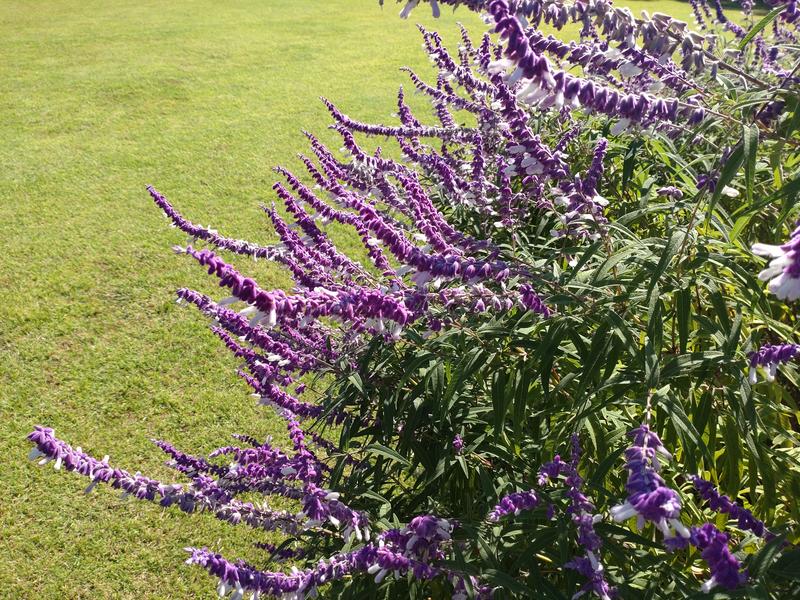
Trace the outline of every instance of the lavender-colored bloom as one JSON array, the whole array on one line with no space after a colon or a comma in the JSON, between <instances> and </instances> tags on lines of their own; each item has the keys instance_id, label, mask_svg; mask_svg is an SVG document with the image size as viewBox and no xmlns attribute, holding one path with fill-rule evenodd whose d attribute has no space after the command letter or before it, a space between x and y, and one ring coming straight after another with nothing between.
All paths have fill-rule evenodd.
<instances>
[{"instance_id":1,"label":"lavender-colored bloom","mask_svg":"<svg viewBox=\"0 0 800 600\"><path fill-rule=\"evenodd\" d=\"M604 208L609 202L599 194L598 189L603 172L603 162L607 149L608 141L600 137L596 145L592 163L585 176L582 180L576 177L575 181L570 183L563 183L557 189L560 194L553 203L564 211L560 216L563 228L553 233L558 236L569 235L585 236L593 240L599 239L603 226L607 221L604 214Z\"/></svg>"},{"instance_id":2,"label":"lavender-colored bloom","mask_svg":"<svg viewBox=\"0 0 800 600\"><path fill-rule=\"evenodd\" d=\"M720 493L713 484L697 475L692 475L690 479L697 492L708 502L709 508L717 512L724 513L737 522L739 529L752 531L756 535L769 540L775 537L766 528L764 523L755 517L752 512L741 506L726 495Z\"/></svg>"},{"instance_id":3,"label":"lavender-colored bloom","mask_svg":"<svg viewBox=\"0 0 800 600\"><path fill-rule=\"evenodd\" d=\"M245 593L265 594L280 597L303 598L317 595L317 588L327 583L358 574L374 576L376 583L383 581L386 576L412 574L415 578L424 580L442 577L454 583L455 597L461 597L463 575L434 565L444 558L443 545L449 542L452 525L448 521L429 515L422 515L412 520L407 527L388 531L380 535L376 541L351 552L337 554L326 560L321 560L313 567L301 570L295 569L290 573L261 571L243 562L231 563L221 556L205 549L187 548L190 556L186 563L202 566L212 575L220 579L219 593L223 596L232 590L235 598L242 598ZM492 590L473 579L479 598L489 598Z\"/></svg>"},{"instance_id":4,"label":"lavender-colored bloom","mask_svg":"<svg viewBox=\"0 0 800 600\"><path fill-rule=\"evenodd\" d=\"M565 477L564 481L567 486L567 496L570 500L568 511L577 530L579 545L585 549L585 554L569 561L565 566L582 574L587 580L577 595L592 592L603 600L608 600L616 595L616 589L606 582L603 566L600 562L600 552L602 541L595 531L594 525L602 519L601 515L594 514L595 506L582 491L583 480L578 471L578 466L582 452L578 435L574 433L571 438L571 454L569 462L562 461L558 455L539 469L539 484L553 481L561 475Z\"/></svg>"},{"instance_id":5,"label":"lavender-colored bloom","mask_svg":"<svg viewBox=\"0 0 800 600\"><path fill-rule=\"evenodd\" d=\"M192 290L181 288L176 294L180 300L193 304L231 334L238 336L264 351L269 361L273 361L285 371L304 373L316 370L320 365L320 359L309 352L313 349L309 341L314 339L313 331L303 327L304 339L289 335L292 328L283 327L280 335L269 329L273 315L260 313L249 319L244 315L212 301L209 297ZM231 348L236 352L243 347L237 343L237 349ZM273 316L277 323L277 313Z\"/></svg>"},{"instance_id":6,"label":"lavender-colored bloom","mask_svg":"<svg viewBox=\"0 0 800 600\"><path fill-rule=\"evenodd\" d=\"M793 360L800 350L800 345L787 343L783 344L772 345L768 344L760 347L757 351L750 352L748 356L750 365L749 378L750 382L754 384L757 382L757 367L765 368L767 381L773 381L775 377L778 365L784 364Z\"/></svg>"},{"instance_id":7,"label":"lavender-colored bloom","mask_svg":"<svg viewBox=\"0 0 800 600\"><path fill-rule=\"evenodd\" d=\"M666 186L658 189L657 191L657 195L664 197L670 198L674 200L679 200L683 197L683 193L677 188L673 186Z\"/></svg>"},{"instance_id":8,"label":"lavender-colored bloom","mask_svg":"<svg viewBox=\"0 0 800 600\"><path fill-rule=\"evenodd\" d=\"M570 106L582 106L598 112L619 117L618 130L622 131L630 122L675 122L681 112L691 117L697 112L702 119L702 108L697 104L681 107L676 99L665 100L645 94L623 94L612 88L553 69L546 57L540 54L531 46L517 17L513 16L506 0L490 0L488 10L494 19L496 25L495 29L506 42L505 54L506 59L495 64L495 70L504 70L509 67L515 67L508 81L512 82L523 79L529 83L518 95L522 99L543 108Z\"/></svg>"},{"instance_id":9,"label":"lavender-colored bloom","mask_svg":"<svg viewBox=\"0 0 800 600\"><path fill-rule=\"evenodd\" d=\"M657 457L658 453L667 458L671 458L658 436L645 423L627 434L633 439L633 445L626 450L626 467L629 473L626 489L628 493L626 502L611 508L612 517L617 521L624 521L636 516L639 528L643 527L646 521L654 523L668 541L677 535L684 538L689 538L689 531L680 521L681 502L677 493L667 486L658 473L660 465Z\"/></svg>"},{"instance_id":10,"label":"lavender-colored bloom","mask_svg":"<svg viewBox=\"0 0 800 600\"><path fill-rule=\"evenodd\" d=\"M458 455L462 454L464 446L464 442L462 437L458 434L456 434L452 441L452 445L455 452Z\"/></svg>"},{"instance_id":11,"label":"lavender-colored bloom","mask_svg":"<svg viewBox=\"0 0 800 600\"><path fill-rule=\"evenodd\" d=\"M172 222L174 226L189 234L192 238L205 240L217 247L236 253L261 258L274 259L279 253L275 247L265 247L243 240L236 240L222 236L213 229L199 226L187 220L152 186L148 186L147 190L156 204Z\"/></svg>"},{"instance_id":12,"label":"lavender-colored bloom","mask_svg":"<svg viewBox=\"0 0 800 600\"><path fill-rule=\"evenodd\" d=\"M563 461L559 455L555 455L553 460L546 463L540 466L538 474L538 483L541 487L553 480L557 479L559 475L566 472L569 468L569 463Z\"/></svg>"},{"instance_id":13,"label":"lavender-colored bloom","mask_svg":"<svg viewBox=\"0 0 800 600\"><path fill-rule=\"evenodd\" d=\"M728 536L709 523L702 526L692 528L690 536L691 544L699 549L703 558L710 567L711 578L702 584L702 588L705 593L718 586L728 589L734 589L747 582L747 573L742 571L742 566L740 562L730 551L728 547Z\"/></svg>"},{"instance_id":14,"label":"lavender-colored bloom","mask_svg":"<svg viewBox=\"0 0 800 600\"><path fill-rule=\"evenodd\" d=\"M690 0L690 3L695 21L701 30L707 29L708 28L702 8L706 8L704 0Z\"/></svg>"},{"instance_id":15,"label":"lavender-colored bloom","mask_svg":"<svg viewBox=\"0 0 800 600\"><path fill-rule=\"evenodd\" d=\"M523 492L515 492L504 496L488 515L488 520L495 523L505 516L512 514L517 515L524 511L531 510L537 507L540 501L537 495L533 490Z\"/></svg>"},{"instance_id":16,"label":"lavender-colored bloom","mask_svg":"<svg viewBox=\"0 0 800 600\"><path fill-rule=\"evenodd\" d=\"M587 583L572 597L576 598L586 593L592 592L598 596L601 600L609 600L616 596L616 588L612 587L605 579L602 566L590 551L585 556L575 557L570 560L565 566L579 573L587 579Z\"/></svg>"},{"instance_id":17,"label":"lavender-colored bloom","mask_svg":"<svg viewBox=\"0 0 800 600\"><path fill-rule=\"evenodd\" d=\"M235 454L236 462L224 475L203 460L193 459L193 469L201 473L193 476L192 485L166 484L139 474L132 475L126 471L109 467L107 458L99 461L55 437L52 429L38 426L27 438L37 445L31 454L32 458L45 457L39 462L55 461L56 468L64 467L88 477L92 480L87 492L99 483L106 483L139 499L157 502L165 507L175 505L185 512L210 511L218 518L233 524L244 523L256 528L296 534L305 529L316 528L327 522L340 529L344 538L369 539L370 531L367 516L340 502L338 493L322 489L313 483L324 468L312 453L306 450L301 439L302 433L296 421L289 421L290 433L299 452L291 457L265 444L250 449L222 448L216 454ZM284 511L274 511L235 499L234 495L243 491L259 491L263 493L276 493L301 500L302 510L297 515ZM160 445L186 464L189 458L164 444ZM302 490L285 486L284 481L306 481ZM201 472L212 472L223 477L217 481Z\"/></svg>"},{"instance_id":18,"label":"lavender-colored bloom","mask_svg":"<svg viewBox=\"0 0 800 600\"><path fill-rule=\"evenodd\" d=\"M191 477L201 474L212 474L222 478L228 471L227 468L212 464L203 458L189 455L179 450L169 443L161 440L153 440L154 444L171 457L171 459L168 465L185 474Z\"/></svg>"},{"instance_id":19,"label":"lavender-colored bloom","mask_svg":"<svg viewBox=\"0 0 800 600\"><path fill-rule=\"evenodd\" d=\"M357 540L369 540L370 536L369 522L365 514L354 510L339 501L339 493L326 490L318 487L310 482L306 487L303 502L303 513L307 515L313 524L321 524L328 521L338 528L343 526L345 539L354 534Z\"/></svg>"},{"instance_id":20,"label":"lavender-colored bloom","mask_svg":"<svg viewBox=\"0 0 800 600\"><path fill-rule=\"evenodd\" d=\"M205 511L212 512L217 518L233 524L245 523L255 528L270 530L280 530L290 534L296 534L303 529L302 519L284 511L274 511L234 499L231 494L209 477L202 475L194 477L191 485L175 484L166 484L139 474L132 475L124 470L110 467L108 457L99 460L55 437L52 429L38 426L27 438L36 445L30 456L35 459L41 457L40 464L53 461L56 469L63 467L89 478L91 482L86 491L90 491L99 483L105 483L137 499L158 502L162 507L176 506L185 512Z\"/></svg>"}]
</instances>

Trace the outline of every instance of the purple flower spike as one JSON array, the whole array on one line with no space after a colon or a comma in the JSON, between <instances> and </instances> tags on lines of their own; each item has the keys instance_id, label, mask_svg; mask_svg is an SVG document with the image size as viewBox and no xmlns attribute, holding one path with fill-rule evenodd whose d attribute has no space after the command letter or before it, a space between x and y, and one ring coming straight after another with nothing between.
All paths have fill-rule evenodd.
<instances>
[{"instance_id":1,"label":"purple flower spike","mask_svg":"<svg viewBox=\"0 0 800 600\"><path fill-rule=\"evenodd\" d=\"M163 507L175 506L187 513L206 511L212 512L219 519L234 524L244 523L258 529L282 531L289 534L298 534L304 527L304 523L291 513L260 508L248 502L242 502L232 497L231 492L223 488L210 477L201 474L194 477L190 485L178 484L166 484L138 473L133 475L122 469L110 467L107 456L99 460L55 437L53 429L37 426L27 438L36 445L30 455L32 459L41 458L40 464L53 461L56 469L64 468L89 478L91 482L86 490L87 494L100 482L123 491L123 495L158 503Z\"/></svg>"},{"instance_id":2,"label":"purple flower spike","mask_svg":"<svg viewBox=\"0 0 800 600\"><path fill-rule=\"evenodd\" d=\"M561 460L560 455L555 455L553 460L544 464L539 468L538 483L541 486L546 484L552 480L556 479L561 473L565 472L569 468L569 464Z\"/></svg>"},{"instance_id":3,"label":"purple flower spike","mask_svg":"<svg viewBox=\"0 0 800 600\"><path fill-rule=\"evenodd\" d=\"M731 519L736 520L739 529L752 531L756 535L769 540L775 536L767 530L764 523L756 518L751 512L732 500L729 496L721 494L713 484L697 475L692 475L691 480L696 490L708 503L710 508L714 511L729 515Z\"/></svg>"},{"instance_id":4,"label":"purple flower spike","mask_svg":"<svg viewBox=\"0 0 800 600\"><path fill-rule=\"evenodd\" d=\"M603 573L603 567L591 552L587 552L587 556L575 557L565 564L565 566L578 572L588 580L578 593L572 596L576 598L588 592L593 592L602 600L609 600L616 596L616 588L612 587L605 579Z\"/></svg>"},{"instance_id":5,"label":"purple flower spike","mask_svg":"<svg viewBox=\"0 0 800 600\"><path fill-rule=\"evenodd\" d=\"M703 558L710 567L711 578L702 584L702 589L705 593L718 586L728 589L734 589L744 584L747 580L747 573L742 571L742 566L740 562L730 551L728 547L728 536L709 522L700 527L691 528L690 543L699 549Z\"/></svg>"},{"instance_id":6,"label":"purple flower spike","mask_svg":"<svg viewBox=\"0 0 800 600\"><path fill-rule=\"evenodd\" d=\"M683 538L689 538L689 531L680 521L681 502L677 493L667 486L658 473L659 467L657 456L658 452L666 457L671 457L664 447L659 437L644 424L628 433L633 440L633 445L626 450L626 467L629 473L626 489L628 493L625 503L612 507L611 514L615 521L621 522L636 516L640 528L648 521L654 523L663 534L666 540L670 540L677 535Z\"/></svg>"},{"instance_id":7,"label":"purple flower spike","mask_svg":"<svg viewBox=\"0 0 800 600\"><path fill-rule=\"evenodd\" d=\"M207 549L187 548L190 556L186 563L199 565L221 581L217 590L222 597L233 590L233 597L240 599L246 594L263 595L301 600L308 597L317 597L319 586L357 574L369 574L379 583L387 577L411 575L418 579L428 580L440 577L445 578L453 584L455 598L463 597L465 575L435 565L445 557L443 546L449 543L453 526L451 522L431 515L420 515L412 520L406 528L386 531L376 541L353 551L337 554L325 560L320 560L312 567L301 570L294 568L290 573L261 571L242 561L233 563ZM475 578L471 577L470 581L480 600L488 600L491 596L491 588L484 586Z\"/></svg>"},{"instance_id":8,"label":"purple flower spike","mask_svg":"<svg viewBox=\"0 0 800 600\"><path fill-rule=\"evenodd\" d=\"M452 442L453 448L457 455L461 455L463 451L464 446L464 442L462 438L459 434L456 434Z\"/></svg>"},{"instance_id":9,"label":"purple flower spike","mask_svg":"<svg viewBox=\"0 0 800 600\"><path fill-rule=\"evenodd\" d=\"M568 463L561 460L560 456L556 456L553 461L542 466L539 471L539 485L554 481L563 474L567 488L567 497L571 500L568 510L578 534L578 543L586 550L584 555L575 557L564 565L578 572L588 580L574 597L593 591L601 600L608 600L616 595L616 589L606 581L603 566L600 561L600 553L602 541L595 531L594 525L602 519L602 515L594 514L595 506L582 491L583 480L578 471L578 466L582 452L578 435L574 433L571 438L571 455Z\"/></svg>"},{"instance_id":10,"label":"purple flower spike","mask_svg":"<svg viewBox=\"0 0 800 600\"><path fill-rule=\"evenodd\" d=\"M503 517L511 514L518 515L523 511L535 509L539 504L539 498L533 490L523 492L518 492L512 493L502 498L500 502L492 509L488 516L488 520L492 522L497 522Z\"/></svg>"},{"instance_id":11,"label":"purple flower spike","mask_svg":"<svg viewBox=\"0 0 800 600\"><path fill-rule=\"evenodd\" d=\"M199 226L187 220L152 186L148 186L147 190L156 204L172 222L174 226L189 234L192 238L205 240L219 248L239 254L262 258L273 259L278 256L277 248L259 246L251 242L240 240L236 240L222 236L213 229Z\"/></svg>"},{"instance_id":12,"label":"purple flower spike","mask_svg":"<svg viewBox=\"0 0 800 600\"><path fill-rule=\"evenodd\" d=\"M769 345L761 346L757 351L752 352L748 355L750 364L749 379L752 384L757 383L757 367L765 368L766 372L766 377L769 382L774 381L778 365L784 364L792 360L800 351L800 345L788 343L787 344Z\"/></svg>"}]
</instances>

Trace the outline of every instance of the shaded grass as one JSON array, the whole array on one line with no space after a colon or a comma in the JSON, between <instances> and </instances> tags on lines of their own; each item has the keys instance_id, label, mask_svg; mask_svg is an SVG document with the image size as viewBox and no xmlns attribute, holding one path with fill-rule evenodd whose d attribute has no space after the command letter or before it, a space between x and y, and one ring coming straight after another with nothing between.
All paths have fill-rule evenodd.
<instances>
[{"instance_id":1,"label":"shaded grass","mask_svg":"<svg viewBox=\"0 0 800 600\"><path fill-rule=\"evenodd\" d=\"M98 456L109 452L114 464L156 476L171 477L149 438L164 438L189 451L207 452L235 432L285 439L282 422L257 407L232 371L236 363L209 332L204 318L174 304L174 290L185 285L214 293L213 283L192 262L172 255L169 249L184 238L168 227L148 199L143 185L153 183L194 221L214 224L235 237L270 240L259 202L271 202L272 165L298 166L293 153L307 149L300 128L322 133L330 120L316 97L324 93L349 114L365 120L389 120L398 83L407 81L396 69L406 64L424 71L426 62L413 21L399 21L394 5L381 11L374 0L194 2L7 2L0 5L0 219L3 247L0 263L0 441L2 485L0 595L20 598L213 597L213 584L201 569L184 567L184 545L200 545L258 562L259 554L249 543L266 536L224 525L209 516L189 516L142 503L124 501L105 488L83 497L86 480L28 464L25 436L37 422L55 427L58 434ZM456 16L476 32L484 30L477 17L462 10L435 23L422 8L413 17L441 30L454 47ZM688 5L675 2L641 2L636 5L685 16ZM288 284L284 274L257 265L264 287Z\"/></svg>"}]
</instances>

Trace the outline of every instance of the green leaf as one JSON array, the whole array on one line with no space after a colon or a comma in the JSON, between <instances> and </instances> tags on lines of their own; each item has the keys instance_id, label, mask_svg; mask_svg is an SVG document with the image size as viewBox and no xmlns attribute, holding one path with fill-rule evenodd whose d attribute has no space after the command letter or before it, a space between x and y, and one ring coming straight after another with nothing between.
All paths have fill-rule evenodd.
<instances>
[{"instance_id":1,"label":"green leaf","mask_svg":"<svg viewBox=\"0 0 800 600\"><path fill-rule=\"evenodd\" d=\"M623 164L622 183L622 187L624 188L630 180L633 174L635 163L636 153L639 148L643 145L643 141L636 139L630 143L626 152Z\"/></svg>"},{"instance_id":2,"label":"green leaf","mask_svg":"<svg viewBox=\"0 0 800 600\"><path fill-rule=\"evenodd\" d=\"M677 254L683 243L686 234L682 231L674 231L670 237L663 250L658 264L653 272L648 291L648 299L650 297L667 268L673 257Z\"/></svg>"},{"instance_id":3,"label":"green leaf","mask_svg":"<svg viewBox=\"0 0 800 600\"><path fill-rule=\"evenodd\" d=\"M678 325L679 345L681 354L685 354L687 351L691 321L691 287L685 287L676 292L676 314Z\"/></svg>"},{"instance_id":4,"label":"green leaf","mask_svg":"<svg viewBox=\"0 0 800 600\"><path fill-rule=\"evenodd\" d=\"M722 193L722 190L731 182L742 165L744 160L743 142L740 141L722 166L719 177L714 190L707 214L707 220L710 220L714 209Z\"/></svg>"},{"instance_id":5,"label":"green leaf","mask_svg":"<svg viewBox=\"0 0 800 600\"><path fill-rule=\"evenodd\" d=\"M786 5L781 5L771 11L766 15L756 24L751 29L745 36L740 43L738 48L740 51L744 49L746 45L768 25L782 12L786 9Z\"/></svg>"},{"instance_id":6,"label":"green leaf","mask_svg":"<svg viewBox=\"0 0 800 600\"><path fill-rule=\"evenodd\" d=\"M756 579L760 579L766 575L773 564L775 560L784 548L785 540L784 536L778 536L765 545L763 549L754 556L749 566L749 572L752 577Z\"/></svg>"},{"instance_id":7,"label":"green leaf","mask_svg":"<svg viewBox=\"0 0 800 600\"><path fill-rule=\"evenodd\" d=\"M757 151L759 139L759 131L757 126L753 124L748 124L743 127L743 150L745 170L746 196L748 202L752 203L753 199L753 186L754 186Z\"/></svg>"},{"instance_id":8,"label":"green leaf","mask_svg":"<svg viewBox=\"0 0 800 600\"><path fill-rule=\"evenodd\" d=\"M773 564L769 570L769 575L794 581L800 581L800 550L792 550L785 553Z\"/></svg>"},{"instance_id":9,"label":"green leaf","mask_svg":"<svg viewBox=\"0 0 800 600\"><path fill-rule=\"evenodd\" d=\"M742 455L741 450L741 440L739 436L739 432L734 419L728 419L725 424L724 428L725 450L725 466L724 491L735 497L741 487L740 468Z\"/></svg>"},{"instance_id":10,"label":"green leaf","mask_svg":"<svg viewBox=\"0 0 800 600\"><path fill-rule=\"evenodd\" d=\"M503 432L504 428L506 414L510 403L513 398L506 390L509 379L507 372L503 370L496 373L492 382L491 397L493 409L494 425L494 432L497 437Z\"/></svg>"},{"instance_id":11,"label":"green leaf","mask_svg":"<svg viewBox=\"0 0 800 600\"><path fill-rule=\"evenodd\" d=\"M520 597L530 597L530 590L525 586L519 582L519 580L503 572L492 569L486 569L483 573L487 580L501 584L501 589L523 595Z\"/></svg>"},{"instance_id":12,"label":"green leaf","mask_svg":"<svg viewBox=\"0 0 800 600\"><path fill-rule=\"evenodd\" d=\"M671 419L674 427L682 439L687 452L687 466L690 471L696 470L696 461L695 450L699 450L709 464L713 464L713 458L701 436L684 411L683 407L680 402L671 397L660 403Z\"/></svg>"},{"instance_id":13,"label":"green leaf","mask_svg":"<svg viewBox=\"0 0 800 600\"><path fill-rule=\"evenodd\" d=\"M408 467L412 466L410 462L396 451L381 444L377 443L373 443L363 448L366 452L383 456Z\"/></svg>"}]
</instances>

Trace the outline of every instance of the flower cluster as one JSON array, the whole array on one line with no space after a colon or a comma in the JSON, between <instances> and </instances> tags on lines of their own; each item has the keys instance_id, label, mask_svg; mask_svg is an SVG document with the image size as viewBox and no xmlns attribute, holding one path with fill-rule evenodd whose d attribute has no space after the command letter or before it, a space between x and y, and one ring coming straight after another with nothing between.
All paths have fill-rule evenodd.
<instances>
[{"instance_id":1,"label":"flower cluster","mask_svg":"<svg viewBox=\"0 0 800 600\"><path fill-rule=\"evenodd\" d=\"M708 502L709 508L715 511L726 514L732 519L736 521L739 529L752 531L756 536L772 539L773 535L766 529L765 524L754 516L752 512L738 504L726 495L720 493L713 484L697 475L692 475L691 480L693 485L700 496Z\"/></svg>"},{"instance_id":2,"label":"flower cluster","mask_svg":"<svg viewBox=\"0 0 800 600\"><path fill-rule=\"evenodd\" d=\"M518 515L524 511L531 510L539 506L540 500L536 493L532 490L523 492L515 492L504 496L488 515L488 521L495 522L508 515Z\"/></svg>"},{"instance_id":3,"label":"flower cluster","mask_svg":"<svg viewBox=\"0 0 800 600\"><path fill-rule=\"evenodd\" d=\"M657 455L670 459L671 455L663 445L658 435L650 429L648 425L643 424L629 433L633 440L633 445L626 450L626 464L629 474L627 486L628 496L626 503L611 508L612 517L618 521L624 521L636 515L640 529L646 522L652 522L664 534L664 543L668 550L673 551L691 545L699 549L711 572L711 578L703 584L702 589L706 592L718 585L728 589L736 588L747 582L747 573L743 572L741 563L730 551L728 544L729 537L708 522L699 527L688 528L680 521L681 501L676 491L668 487L659 474L660 464ZM694 483L705 497L712 498L710 488L695 477ZM756 525L743 514L737 511L737 515L750 525ZM724 506L725 502L718 498L712 501L715 505Z\"/></svg>"},{"instance_id":4,"label":"flower cluster","mask_svg":"<svg viewBox=\"0 0 800 600\"><path fill-rule=\"evenodd\" d=\"M36 445L30 456L44 464L53 460L55 469L65 468L91 479L87 492L101 482L139 499L156 502L165 507L176 506L185 512L211 512L218 518L233 524L244 523L258 529L277 530L292 534L308 529L318 529L328 522L341 531L344 538L368 539L370 534L369 523L365 515L339 502L339 494L322 489L315 484L327 469L305 445L301 431L296 421L289 421L297 450L294 455L287 455L266 442L247 449L231 446L216 449L210 456L231 455L234 460L227 468L216 465L203 458L187 455L164 442L156 442L172 459L169 464L192 479L192 484L167 483L109 466L108 457L99 460L55 437L52 429L38 426L27 438ZM300 512L276 511L236 499L237 495L252 491L285 497L300 502Z\"/></svg>"},{"instance_id":5,"label":"flower cluster","mask_svg":"<svg viewBox=\"0 0 800 600\"><path fill-rule=\"evenodd\" d=\"M800 344L788 344L768 345L761 346L757 351L749 353L750 364L749 379L751 383L757 383L757 368L760 367L766 370L767 381L773 381L777 371L777 367L790 361L800 352Z\"/></svg>"},{"instance_id":6,"label":"flower cluster","mask_svg":"<svg viewBox=\"0 0 800 600\"><path fill-rule=\"evenodd\" d=\"M768 281L768 289L779 299L793 301L800 297L800 227L797 227L791 234L789 241L780 246L758 243L753 245L752 250L754 254L772 259L767 268L759 272L759 280Z\"/></svg>"},{"instance_id":7,"label":"flower cluster","mask_svg":"<svg viewBox=\"0 0 800 600\"><path fill-rule=\"evenodd\" d=\"M335 555L327 560L320 560L314 567L301 570L295 569L290 573L261 571L242 561L231 563L222 556L206 549L186 548L191 555L186 563L201 566L220 580L218 591L221 597L233 592L231 598L241 599L245 593L262 594L284 598L299 598L316 597L320 586L359 573L372 575L378 584L388 576L403 577L408 572L418 579L427 580L441 577L452 583L454 600L462 598L467 577L478 598L490 598L492 589L479 584L477 580L449 569L431 566L431 562L444 558L442 547L450 541L453 525L446 520L430 515L422 515L413 519L406 528L390 530L380 535L377 540L356 550Z\"/></svg>"},{"instance_id":8,"label":"flower cluster","mask_svg":"<svg viewBox=\"0 0 800 600\"><path fill-rule=\"evenodd\" d=\"M701 551L701 555L710 567L711 577L702 586L702 590L707 592L717 586L727 589L734 589L747 582L747 573L742 571L741 564L737 558L733 556L729 549L728 544L729 539L728 535L720 531L713 524L707 523L699 527L692 528L690 536L691 544Z\"/></svg>"},{"instance_id":9,"label":"flower cluster","mask_svg":"<svg viewBox=\"0 0 800 600\"><path fill-rule=\"evenodd\" d=\"M626 502L611 509L612 517L618 521L625 521L633 517L637 518L639 529L647 522L652 522L663 534L667 544L679 544L682 540L674 540L676 534L686 540L689 536L689 530L680 522L681 501L677 493L667 485L659 474L660 468L659 454L668 460L672 457L663 445L658 435L644 424L628 433L634 443L625 451L628 479L626 484L627 496Z\"/></svg>"},{"instance_id":10,"label":"flower cluster","mask_svg":"<svg viewBox=\"0 0 800 600\"><path fill-rule=\"evenodd\" d=\"M601 539L595 531L594 525L602 519L602 515L595 514L596 508L582 490L583 480L578 471L578 466L582 452L578 435L573 433L571 447L570 462L562 461L559 456L541 467L539 473L540 485L544 482L553 480L560 475L564 475L564 482L567 487L567 496L570 501L568 511L578 534L578 543L585 551L585 555L573 557L565 566L576 571L588 580L578 594L592 592L602 600L608 600L616 595L616 589L607 582L603 566L600 561Z\"/></svg>"}]
</instances>

